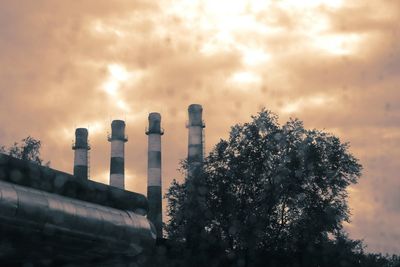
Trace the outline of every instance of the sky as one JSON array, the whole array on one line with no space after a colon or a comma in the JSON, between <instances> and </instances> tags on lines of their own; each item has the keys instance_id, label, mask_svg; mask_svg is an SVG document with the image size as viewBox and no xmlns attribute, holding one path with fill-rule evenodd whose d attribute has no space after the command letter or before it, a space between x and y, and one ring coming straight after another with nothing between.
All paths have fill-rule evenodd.
<instances>
[{"instance_id":1,"label":"sky","mask_svg":"<svg viewBox=\"0 0 400 267\"><path fill-rule=\"evenodd\" d=\"M207 152L222 138L227 138L231 125L247 121L263 107L278 114L282 123L291 117L303 120L306 128L324 130L340 137L343 142L350 142L350 150L360 161L364 168L360 182L350 188L351 223L345 226L351 238L363 239L369 252L400 253L400 178L398 172L400 159L400 1L396 0L126 0L89 0L73 1L35 0L1 0L0 19L0 144L9 146L29 135L42 141L42 157L54 168L71 173L73 168L73 152L71 148L76 127L88 127L91 147L90 178L108 184L110 148L107 137L112 119L124 119L129 140L126 144L126 188L132 191L146 193L147 139L145 129L149 112L160 112L165 133L163 137L163 190L167 189L173 178L184 179L178 171L179 162L187 156L187 106L192 103L203 104Z\"/></svg>"}]
</instances>

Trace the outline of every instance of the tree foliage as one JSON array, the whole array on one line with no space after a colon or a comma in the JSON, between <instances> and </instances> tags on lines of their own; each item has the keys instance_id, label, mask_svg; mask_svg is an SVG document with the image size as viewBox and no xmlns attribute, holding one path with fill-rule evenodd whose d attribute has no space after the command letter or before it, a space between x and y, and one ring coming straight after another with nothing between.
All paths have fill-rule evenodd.
<instances>
[{"instance_id":1,"label":"tree foliage","mask_svg":"<svg viewBox=\"0 0 400 267\"><path fill-rule=\"evenodd\" d=\"M27 137L23 139L22 138L22 143L15 142L12 146L7 149L3 146L0 147L0 153L4 153L8 154L13 157L34 162L35 163L41 165L49 166L50 162L43 163L43 160L40 155L41 141L37 140L34 138L30 136Z\"/></svg>"},{"instance_id":2,"label":"tree foliage","mask_svg":"<svg viewBox=\"0 0 400 267\"><path fill-rule=\"evenodd\" d=\"M266 110L261 110L250 122L233 126L228 140L221 140L213 149L205 160L202 171L183 183L173 182L166 196L169 202L168 213L170 219L166 228L169 238L178 242L193 243L185 247L191 252L191 260L198 251L218 253L220 262L230 262L236 266L265 266L266 261L277 266L303 266L322 266L323 250L331 251L341 240L347 244L348 252L354 255L361 252L361 243L354 242L345 237L342 228L342 223L349 220L349 209L347 203L347 188L358 181L362 168L357 159L349 153L349 145L333 135L322 131L305 129L301 121L293 118L281 126L276 115Z\"/></svg>"}]
</instances>

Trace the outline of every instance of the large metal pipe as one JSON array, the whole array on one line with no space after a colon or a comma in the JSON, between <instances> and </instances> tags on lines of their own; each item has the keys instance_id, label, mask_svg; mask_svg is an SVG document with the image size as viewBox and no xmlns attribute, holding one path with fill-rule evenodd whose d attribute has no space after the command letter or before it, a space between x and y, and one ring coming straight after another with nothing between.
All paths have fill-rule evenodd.
<instances>
[{"instance_id":1,"label":"large metal pipe","mask_svg":"<svg viewBox=\"0 0 400 267\"><path fill-rule=\"evenodd\" d=\"M26 253L34 252L47 257L56 257L54 250L60 249L57 253L71 255L71 257L80 257L88 259L114 255L119 256L133 257L149 249L154 245L156 237L155 229L145 217L130 211L120 210L70 198L6 182L0 180L0 233L6 235L13 232L11 239L3 238L0 242L10 247L21 247L28 249ZM6 251L2 251L0 257L6 257Z\"/></svg>"},{"instance_id":2,"label":"large metal pipe","mask_svg":"<svg viewBox=\"0 0 400 267\"><path fill-rule=\"evenodd\" d=\"M203 109L201 105L197 104L193 104L188 107L189 118L188 127L189 131L188 142L188 156L187 160L188 166L188 178L192 177L195 172L200 170L202 166L203 162L203 128L206 128L202 118L202 113Z\"/></svg>"},{"instance_id":3,"label":"large metal pipe","mask_svg":"<svg viewBox=\"0 0 400 267\"><path fill-rule=\"evenodd\" d=\"M88 152L90 148L88 144L88 130L84 128L77 128L75 132L75 142L71 148L75 151L74 156L74 167L73 172L74 176L78 177L82 179L88 179Z\"/></svg>"},{"instance_id":4,"label":"large metal pipe","mask_svg":"<svg viewBox=\"0 0 400 267\"><path fill-rule=\"evenodd\" d=\"M80 179L72 175L27 161L22 160L0 153L0 180L22 186L60 195L65 197L77 199L86 202L88 202L121 210L128 210L142 214L146 214L148 210L148 204L147 199L144 195L133 192L127 191L101 183L89 180Z\"/></svg>"},{"instance_id":5,"label":"large metal pipe","mask_svg":"<svg viewBox=\"0 0 400 267\"><path fill-rule=\"evenodd\" d=\"M161 128L161 115L158 113L150 113L148 118L149 124L146 134L148 135L148 180L147 195L149 206L148 218L154 224L159 238L162 238L162 180L161 153L161 136L165 133Z\"/></svg>"},{"instance_id":6,"label":"large metal pipe","mask_svg":"<svg viewBox=\"0 0 400 267\"><path fill-rule=\"evenodd\" d=\"M111 124L112 132L110 137L109 135L108 141L111 142L111 150L110 173L110 185L116 187L123 189L125 188L124 169L124 146L127 141L127 137L125 135L125 122L121 120L114 120Z\"/></svg>"}]
</instances>

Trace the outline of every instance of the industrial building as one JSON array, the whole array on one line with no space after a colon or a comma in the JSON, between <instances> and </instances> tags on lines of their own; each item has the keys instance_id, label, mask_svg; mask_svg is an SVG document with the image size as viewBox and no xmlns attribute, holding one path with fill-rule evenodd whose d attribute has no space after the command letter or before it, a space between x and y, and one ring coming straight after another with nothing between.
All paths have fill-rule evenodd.
<instances>
[{"instance_id":1,"label":"industrial building","mask_svg":"<svg viewBox=\"0 0 400 267\"><path fill-rule=\"evenodd\" d=\"M88 141L89 131L83 127L75 130L75 141L72 147L74 151L73 175L8 156L0 153L0 262L5 266L17 266L28 263L34 266L103 266L140 266L143 259L150 256L158 239L162 239L162 152L161 139L164 132L161 126L161 115L157 113L150 113L148 119L149 123L145 133L148 137L148 161L147 196L125 190L125 144L128 140L125 134L125 122L121 120L111 121L111 134L107 138L111 144L110 171L110 186L89 180L89 154L90 146ZM188 141L188 178L196 169L201 168L203 160L204 139L202 113L202 106L194 104L189 106Z\"/></svg>"}]
</instances>

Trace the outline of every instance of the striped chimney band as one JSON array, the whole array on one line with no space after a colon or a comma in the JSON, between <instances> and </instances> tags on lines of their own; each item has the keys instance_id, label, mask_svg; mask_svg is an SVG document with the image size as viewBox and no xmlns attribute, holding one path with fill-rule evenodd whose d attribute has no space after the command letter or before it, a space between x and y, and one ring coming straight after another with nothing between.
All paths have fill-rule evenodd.
<instances>
[{"instance_id":1,"label":"striped chimney band","mask_svg":"<svg viewBox=\"0 0 400 267\"><path fill-rule=\"evenodd\" d=\"M111 142L111 150L110 173L110 185L119 188L124 189L124 145L127 141L127 137L125 135L125 122L121 120L113 120L111 124L112 131L110 136L108 137L108 141Z\"/></svg>"},{"instance_id":2,"label":"striped chimney band","mask_svg":"<svg viewBox=\"0 0 400 267\"><path fill-rule=\"evenodd\" d=\"M77 128L75 131L75 142L71 148L75 151L74 156L74 168L73 172L74 176L78 177L82 179L88 179L88 150L91 148L88 144L88 130L84 128Z\"/></svg>"},{"instance_id":3,"label":"striped chimney band","mask_svg":"<svg viewBox=\"0 0 400 267\"><path fill-rule=\"evenodd\" d=\"M148 118L149 122L149 126L146 132L148 136L148 179L147 196L149 204L149 210L148 217L150 221L154 224L156 229L158 238L162 238L162 200L161 161L161 137L164 133L161 127L161 115L158 113L150 113Z\"/></svg>"},{"instance_id":4,"label":"striped chimney band","mask_svg":"<svg viewBox=\"0 0 400 267\"><path fill-rule=\"evenodd\" d=\"M192 176L194 172L202 167L203 161L203 128L205 128L205 125L202 119L202 112L203 110L201 105L195 104L191 104L188 109L189 115L189 122L187 126L189 130L188 143L188 156L187 160L188 166L188 178Z\"/></svg>"}]
</instances>

